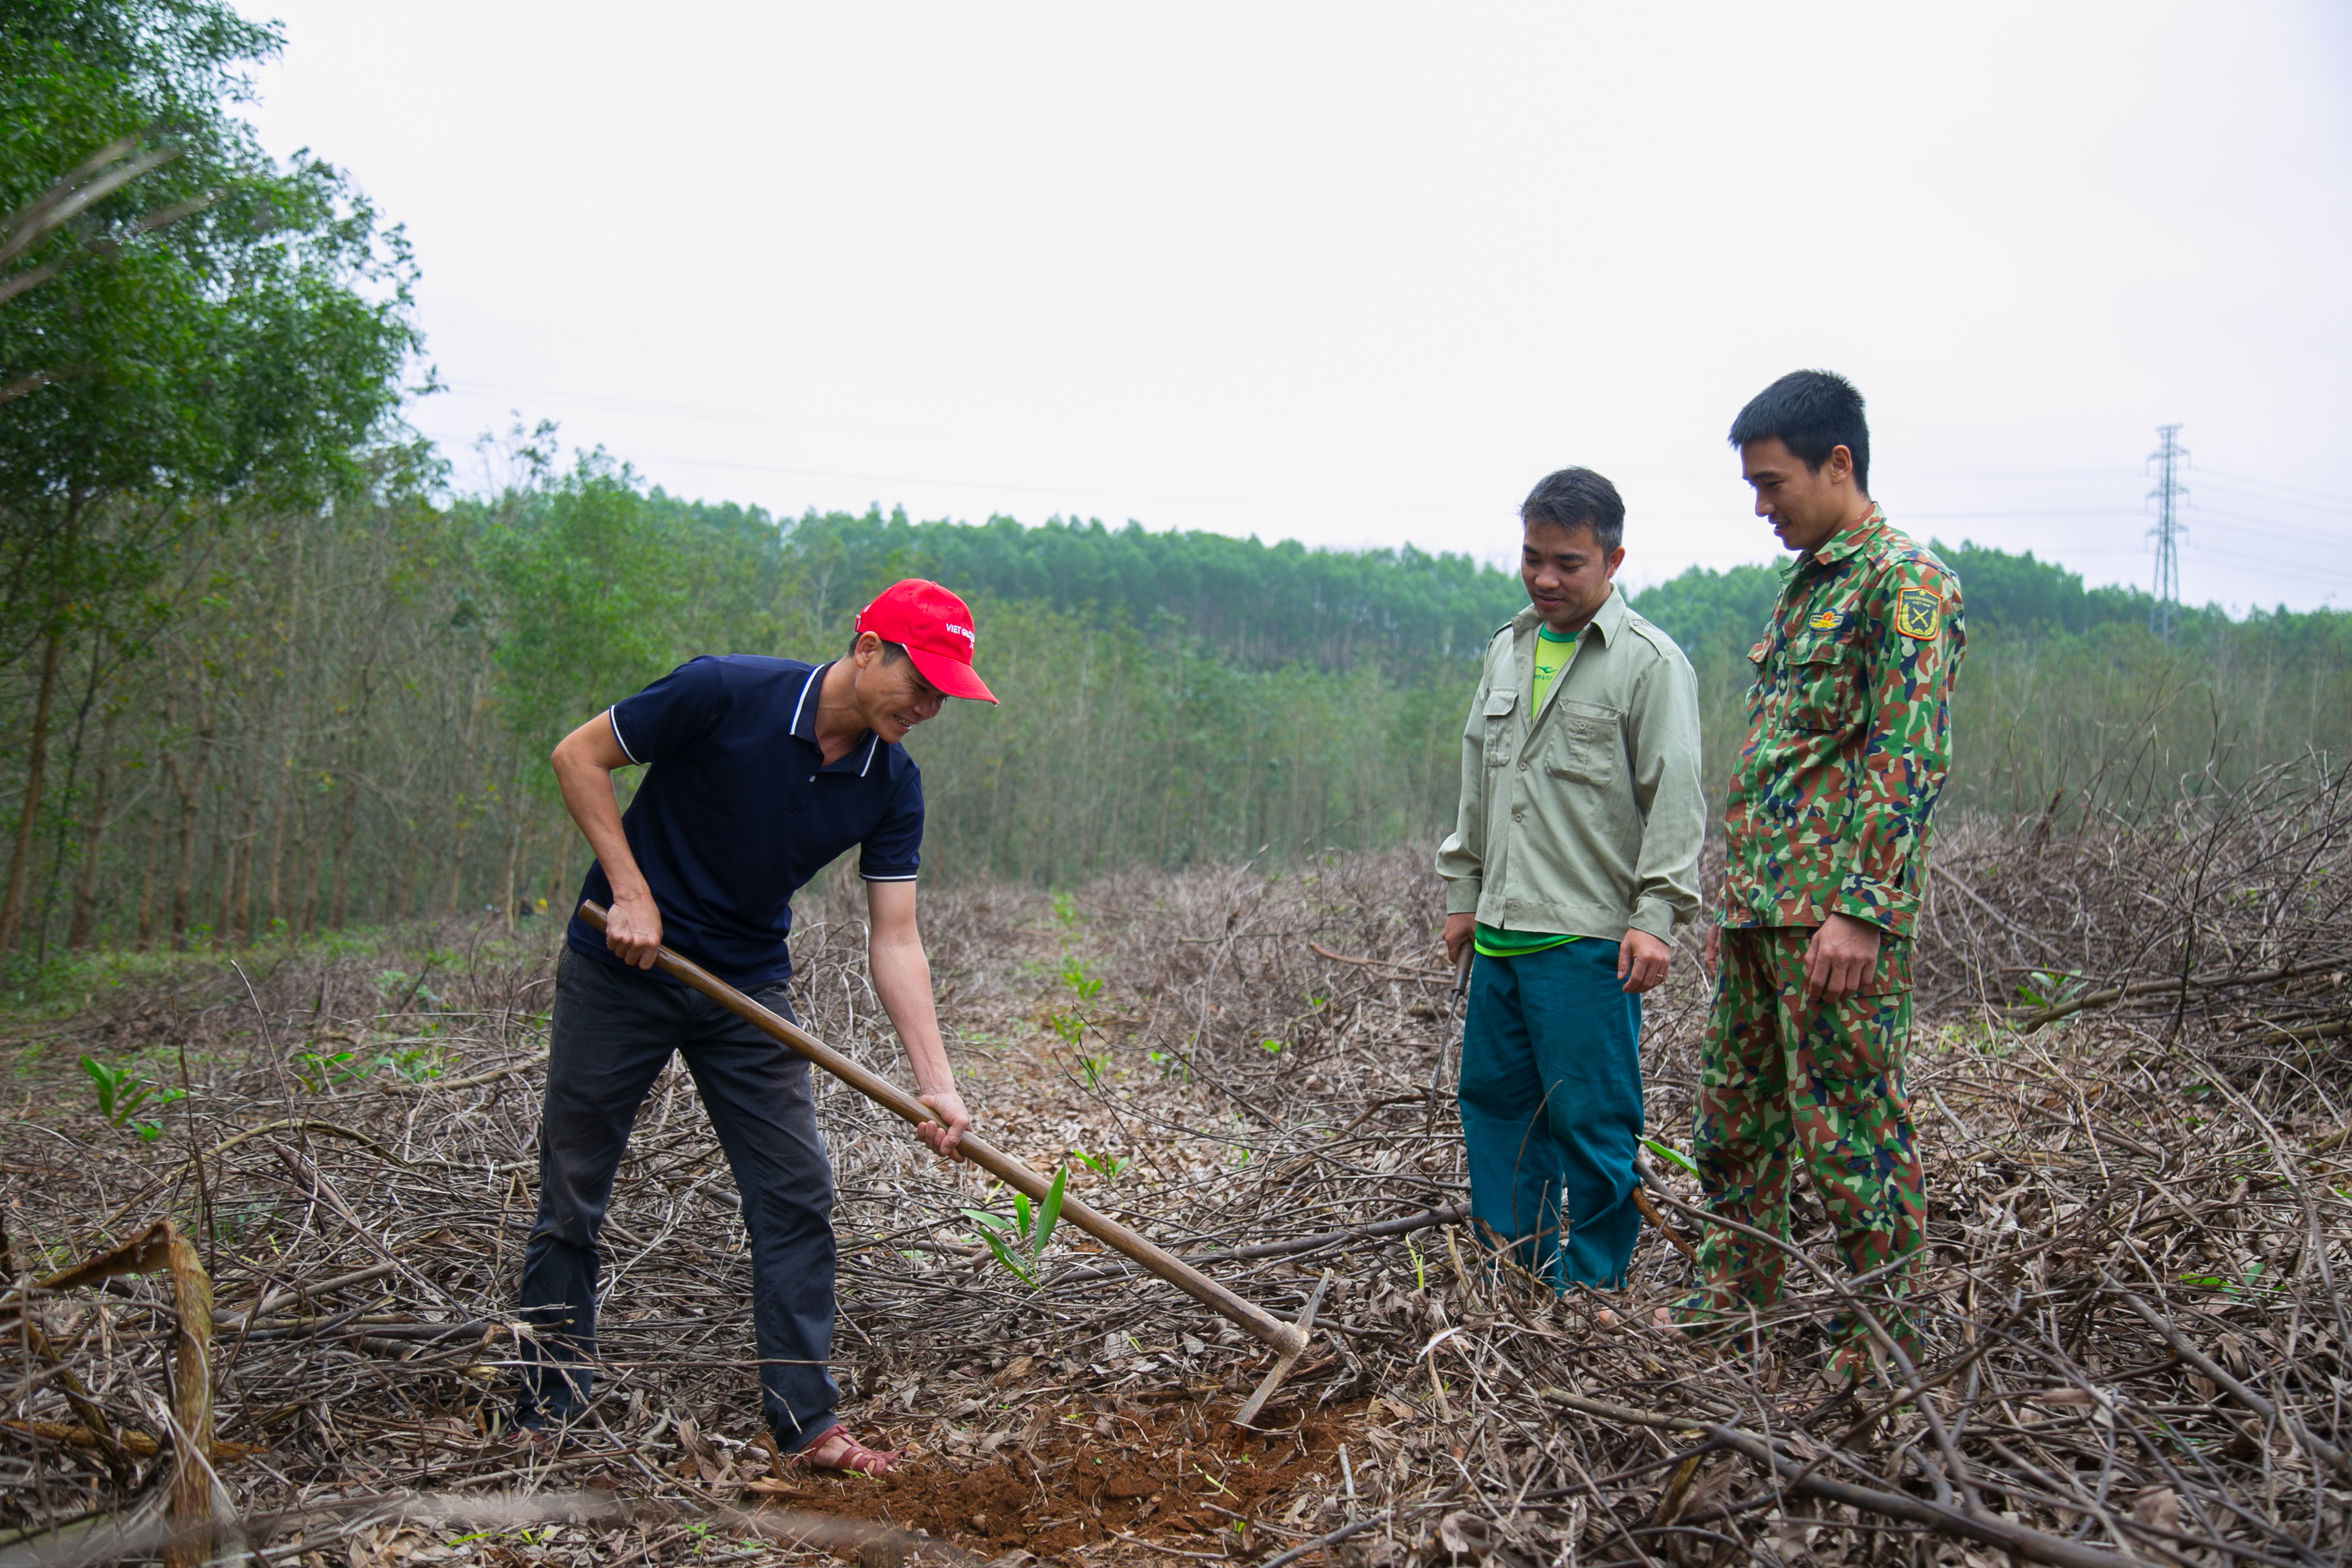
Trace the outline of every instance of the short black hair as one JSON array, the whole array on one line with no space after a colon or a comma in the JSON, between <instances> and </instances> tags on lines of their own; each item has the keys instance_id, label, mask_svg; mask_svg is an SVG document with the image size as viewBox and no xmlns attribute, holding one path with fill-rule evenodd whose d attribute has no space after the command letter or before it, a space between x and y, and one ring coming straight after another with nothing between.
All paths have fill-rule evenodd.
<instances>
[{"instance_id":1,"label":"short black hair","mask_svg":"<svg viewBox=\"0 0 2352 1568\"><path fill-rule=\"evenodd\" d=\"M1736 447L1777 437L1810 470L1817 473L1836 446L1846 446L1852 458L1856 489L1868 497L1869 437L1863 395L1843 376L1823 370L1804 370L1781 376L1748 403L1730 427L1729 443Z\"/></svg>"},{"instance_id":2,"label":"short black hair","mask_svg":"<svg viewBox=\"0 0 2352 1568\"><path fill-rule=\"evenodd\" d=\"M883 664L887 665L906 659L908 656L904 645L877 637L880 644ZM864 632L854 632L847 651L853 654L863 636Z\"/></svg>"},{"instance_id":3,"label":"short black hair","mask_svg":"<svg viewBox=\"0 0 2352 1568\"><path fill-rule=\"evenodd\" d=\"M1604 554L1622 547L1625 505L1612 481L1587 468L1570 468L1547 475L1529 493L1519 510L1523 525L1544 523L1560 527L1589 529Z\"/></svg>"}]
</instances>

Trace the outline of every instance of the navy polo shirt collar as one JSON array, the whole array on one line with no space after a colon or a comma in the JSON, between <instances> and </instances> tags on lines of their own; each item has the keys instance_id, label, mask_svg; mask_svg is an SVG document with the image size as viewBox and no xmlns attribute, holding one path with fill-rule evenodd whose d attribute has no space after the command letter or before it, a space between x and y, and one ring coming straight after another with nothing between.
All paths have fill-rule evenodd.
<instances>
[{"instance_id":1,"label":"navy polo shirt collar","mask_svg":"<svg viewBox=\"0 0 2352 1568\"><path fill-rule=\"evenodd\" d=\"M793 735L822 752L815 732L822 684L835 661L831 661L812 670L796 702L790 728ZM835 762L821 768L822 772L852 772L861 778L868 775L879 749L878 734L869 729L862 753L856 746Z\"/></svg>"}]
</instances>

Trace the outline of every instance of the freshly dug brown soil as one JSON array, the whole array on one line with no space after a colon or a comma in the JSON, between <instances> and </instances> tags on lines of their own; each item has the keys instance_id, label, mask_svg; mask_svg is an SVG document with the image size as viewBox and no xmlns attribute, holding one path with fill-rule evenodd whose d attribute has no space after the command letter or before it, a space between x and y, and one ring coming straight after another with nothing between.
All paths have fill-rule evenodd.
<instances>
[{"instance_id":1,"label":"freshly dug brown soil","mask_svg":"<svg viewBox=\"0 0 2352 1568\"><path fill-rule=\"evenodd\" d=\"M1173 1397L1121 1400L1100 1412L1086 1402L1041 1410L1034 1441L983 1458L917 1454L880 1480L842 1475L795 1476L779 1501L794 1509L884 1522L950 1542L987 1558L1017 1547L1043 1557L1126 1536L1193 1551L1245 1550L1258 1542L1245 1521L1279 1517L1297 1500L1315 1501L1338 1478L1336 1448L1361 1421L1361 1405L1304 1415L1296 1401L1264 1414L1260 1428L1245 1431L1230 1423L1237 1395L1218 1389L1171 1391Z\"/></svg>"}]
</instances>

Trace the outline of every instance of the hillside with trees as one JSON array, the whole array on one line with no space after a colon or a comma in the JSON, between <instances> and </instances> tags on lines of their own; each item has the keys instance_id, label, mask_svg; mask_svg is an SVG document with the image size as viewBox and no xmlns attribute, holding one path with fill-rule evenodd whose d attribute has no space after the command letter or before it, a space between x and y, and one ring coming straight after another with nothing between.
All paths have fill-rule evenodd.
<instances>
[{"instance_id":1,"label":"hillside with trees","mask_svg":"<svg viewBox=\"0 0 2352 1568\"><path fill-rule=\"evenodd\" d=\"M145 568L138 637L96 622L56 636L44 786L22 835L28 947L230 941L468 909L527 910L569 898L583 860L542 759L565 729L699 650L829 657L874 589L908 572L940 576L975 598L997 709L960 704L914 739L933 814L927 859L936 874L1066 884L1105 870L1376 846L1433 837L1450 820L1461 712L1481 640L1518 602L1516 577L1458 557L1315 552L1213 536L997 519L978 527L842 513L779 521L754 509L678 501L597 458L561 467L547 434L521 450L526 479L497 498L446 500L430 458L405 447L363 447L331 505L242 500L166 538ZM1959 700L1957 804L2008 812L2120 803L2210 772L2217 783L2311 747L2342 753L2352 701L2352 617L2189 614L2168 647L2147 631L2144 597L2093 589L2053 564L1966 547L1948 552L1968 585L1971 649ZM1690 572L1633 600L1687 647L1703 680L1712 773L1738 741L1747 657L1778 580L1768 567ZM9 798L21 811L32 777L27 719L39 706L47 643L25 645L13 665ZM1254 602L1200 584L1272 583ZM1154 573L1186 589L1155 601ZM1287 581L1312 616L1288 616Z\"/></svg>"}]
</instances>

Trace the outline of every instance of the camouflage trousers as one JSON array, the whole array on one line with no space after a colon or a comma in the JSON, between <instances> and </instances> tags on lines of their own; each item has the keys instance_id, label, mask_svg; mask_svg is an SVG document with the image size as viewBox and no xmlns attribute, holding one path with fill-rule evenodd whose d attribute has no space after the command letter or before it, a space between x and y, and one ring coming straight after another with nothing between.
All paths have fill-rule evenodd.
<instances>
[{"instance_id":1,"label":"camouflage trousers","mask_svg":"<svg viewBox=\"0 0 2352 1568\"><path fill-rule=\"evenodd\" d=\"M1706 1196L1712 1211L1774 1237L1788 1237L1791 1183L1800 1165L1809 1172L1851 1276L1899 1265L1860 1293L1866 1303L1908 1293L1906 1257L1924 1246L1924 1184L1902 1078L1912 1013L1906 944L1890 942L1864 994L1834 1002L1803 1000L1803 966L1811 928L1725 930L1717 992L1706 1037L1693 1147ZM1699 1249L1696 1289L1677 1307L1675 1317L1693 1325L1745 1318L1778 1300L1790 1263L1786 1253L1725 1227L1708 1226ZM1867 1331L1842 1314L1832 1324L1832 1371L1862 1373L1870 1364ZM1908 1355L1916 1355L1916 1331L1906 1312L1871 1306Z\"/></svg>"}]
</instances>

